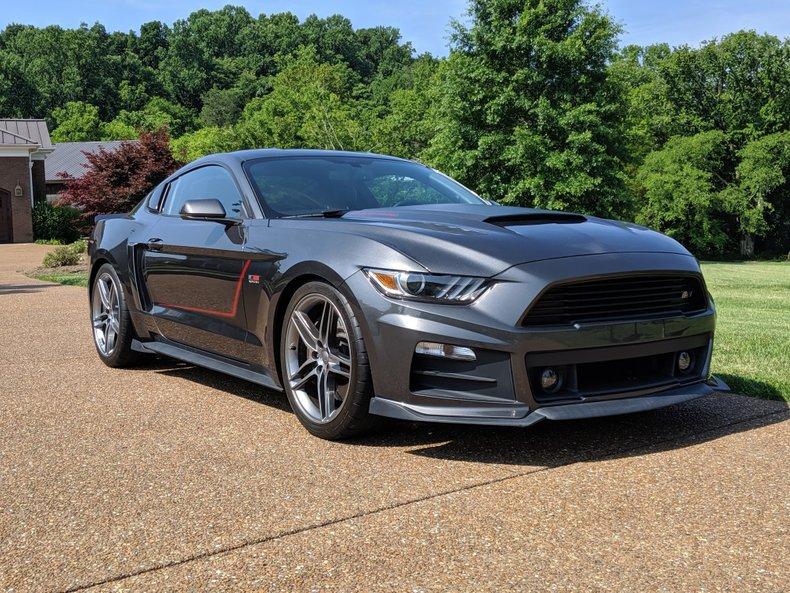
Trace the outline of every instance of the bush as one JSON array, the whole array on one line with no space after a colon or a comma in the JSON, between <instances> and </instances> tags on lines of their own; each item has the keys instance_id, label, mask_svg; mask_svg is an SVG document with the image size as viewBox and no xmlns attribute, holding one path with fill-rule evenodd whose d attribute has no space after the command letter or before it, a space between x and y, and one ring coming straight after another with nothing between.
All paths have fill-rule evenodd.
<instances>
[{"instance_id":1,"label":"bush","mask_svg":"<svg viewBox=\"0 0 790 593\"><path fill-rule=\"evenodd\" d=\"M49 268L75 265L79 264L82 255L71 246L73 245L63 245L56 248L45 256L43 260L43 266Z\"/></svg>"},{"instance_id":2,"label":"bush","mask_svg":"<svg viewBox=\"0 0 790 593\"><path fill-rule=\"evenodd\" d=\"M86 238L82 238L75 241L68 246L70 248L77 254L83 254L87 253L88 241Z\"/></svg>"},{"instance_id":3,"label":"bush","mask_svg":"<svg viewBox=\"0 0 790 593\"><path fill-rule=\"evenodd\" d=\"M153 133L142 133L137 142L124 142L112 151L101 149L97 152L85 155L89 164L84 174L78 178L66 178L66 187L61 194L61 203L78 208L80 212L80 225L84 231L93 227L93 217L97 214L128 212L154 187L180 166L171 154L168 134L164 131Z\"/></svg>"},{"instance_id":4,"label":"bush","mask_svg":"<svg viewBox=\"0 0 790 593\"><path fill-rule=\"evenodd\" d=\"M39 202L33 207L32 218L34 235L37 240L56 241L63 243L70 243L79 237L77 226L77 221L80 216L79 211L69 206L56 206L46 202Z\"/></svg>"}]
</instances>

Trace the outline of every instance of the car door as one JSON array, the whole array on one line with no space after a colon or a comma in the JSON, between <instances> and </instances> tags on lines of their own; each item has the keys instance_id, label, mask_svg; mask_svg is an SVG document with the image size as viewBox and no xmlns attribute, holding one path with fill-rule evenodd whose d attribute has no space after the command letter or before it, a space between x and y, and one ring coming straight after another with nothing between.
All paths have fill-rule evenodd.
<instances>
[{"instance_id":1,"label":"car door","mask_svg":"<svg viewBox=\"0 0 790 593\"><path fill-rule=\"evenodd\" d=\"M241 361L249 361L252 355L246 341L247 327L243 301L241 294L250 260L243 252L250 212L232 172L219 165L207 165L187 172L170 182L166 189L158 220L147 232L151 235L143 246L142 263L142 276L152 314L159 332L166 340ZM225 209L227 218L237 220L236 224L221 221L184 219L180 215L181 209L188 200L218 199Z\"/></svg>"}]
</instances>

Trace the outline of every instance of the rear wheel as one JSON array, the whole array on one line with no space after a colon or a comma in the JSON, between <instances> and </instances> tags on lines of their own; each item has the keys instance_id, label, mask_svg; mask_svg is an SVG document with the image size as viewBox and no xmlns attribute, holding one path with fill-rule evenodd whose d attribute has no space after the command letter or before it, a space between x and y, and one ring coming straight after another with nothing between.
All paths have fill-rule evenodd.
<instances>
[{"instance_id":1,"label":"rear wheel","mask_svg":"<svg viewBox=\"0 0 790 593\"><path fill-rule=\"evenodd\" d=\"M134 333L120 280L111 264L105 262L95 274L91 291L91 315L94 343L99 356L104 363L112 367L121 367L132 366L140 361L142 354L132 350L131 345Z\"/></svg>"},{"instance_id":2,"label":"rear wheel","mask_svg":"<svg viewBox=\"0 0 790 593\"><path fill-rule=\"evenodd\" d=\"M371 394L371 380L367 355L358 322L346 298L334 288L321 282L311 282L299 288L293 296L285 315L281 344L281 357L284 386L291 406L301 423L314 435L326 439L343 439L360 433L370 428L374 422L368 411Z\"/></svg>"}]
</instances>

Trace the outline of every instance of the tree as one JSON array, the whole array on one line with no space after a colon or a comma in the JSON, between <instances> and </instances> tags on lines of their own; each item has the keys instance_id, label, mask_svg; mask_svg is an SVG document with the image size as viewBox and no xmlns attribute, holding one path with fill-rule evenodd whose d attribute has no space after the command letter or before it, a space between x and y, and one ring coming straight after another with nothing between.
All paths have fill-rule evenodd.
<instances>
[{"instance_id":1,"label":"tree","mask_svg":"<svg viewBox=\"0 0 790 593\"><path fill-rule=\"evenodd\" d=\"M220 127L229 126L235 124L241 114L243 106L243 95L241 90L237 88L227 89L221 89L214 87L204 94L202 98L203 106L200 113L200 120L203 125L209 127Z\"/></svg>"},{"instance_id":2,"label":"tree","mask_svg":"<svg viewBox=\"0 0 790 593\"><path fill-rule=\"evenodd\" d=\"M755 238L767 237L766 245L767 251L778 252L784 251L790 242L790 132L785 131L764 136L747 144L739 153L740 161L736 169L736 182L723 191L723 200L728 210L737 217L737 225L741 235L741 255L752 258L755 253Z\"/></svg>"},{"instance_id":3,"label":"tree","mask_svg":"<svg viewBox=\"0 0 790 593\"><path fill-rule=\"evenodd\" d=\"M63 177L67 180L66 187L61 194L61 202L77 208L81 211L83 224L87 227L92 225L94 215L102 213L127 212L133 207L154 187L181 165L172 156L169 145L169 137L165 131L155 133L143 132L137 142L125 142L113 151L101 150L96 153L86 153L88 164L85 172L80 178Z\"/></svg>"},{"instance_id":4,"label":"tree","mask_svg":"<svg viewBox=\"0 0 790 593\"><path fill-rule=\"evenodd\" d=\"M285 59L286 64L273 80L271 92L266 97L255 99L248 104L236 129L239 135L241 144L248 147L303 147L353 150L361 144L362 129L355 119L349 99L351 74L346 66L319 63L314 49L308 47L302 49L295 57Z\"/></svg>"},{"instance_id":5,"label":"tree","mask_svg":"<svg viewBox=\"0 0 790 593\"><path fill-rule=\"evenodd\" d=\"M133 139L142 131L152 132L165 128L175 136L179 136L195 128L195 117L194 112L160 97L153 97L142 110L131 112L122 110L116 118L104 127L104 138L109 140L118 139Z\"/></svg>"},{"instance_id":6,"label":"tree","mask_svg":"<svg viewBox=\"0 0 790 593\"><path fill-rule=\"evenodd\" d=\"M639 170L638 179L644 193L637 221L669 235L699 254L721 255L727 245L726 213L720 192L727 187L728 180L721 176L729 156L724 132L714 130L687 137L677 136L670 139L662 150L650 153Z\"/></svg>"},{"instance_id":7,"label":"tree","mask_svg":"<svg viewBox=\"0 0 790 593\"><path fill-rule=\"evenodd\" d=\"M178 161L189 162L206 155L219 152L226 152L243 148L233 128L205 127L182 136L172 142L172 152Z\"/></svg>"},{"instance_id":8,"label":"tree","mask_svg":"<svg viewBox=\"0 0 790 593\"><path fill-rule=\"evenodd\" d=\"M52 114L57 126L53 131L51 137L53 142L71 142L100 140L102 133L102 124L97 107L80 101L69 102L62 108L55 109Z\"/></svg>"},{"instance_id":9,"label":"tree","mask_svg":"<svg viewBox=\"0 0 790 593\"><path fill-rule=\"evenodd\" d=\"M610 80L607 66L614 54L619 27L597 8L589 8L580 0L471 0L470 5L471 27L457 26L453 49L443 71L440 127L425 158L479 190L483 195L509 204L573 210L616 217L629 214L629 199L624 184L622 132L623 108L618 86Z\"/></svg>"},{"instance_id":10,"label":"tree","mask_svg":"<svg viewBox=\"0 0 790 593\"><path fill-rule=\"evenodd\" d=\"M367 108L372 136L372 148L376 151L406 158L420 158L429 145L436 131L432 108L439 98L436 88L438 66L436 62L428 57L415 62L409 70L409 80L403 88L388 89L388 100L381 110L377 112L375 103Z\"/></svg>"}]
</instances>

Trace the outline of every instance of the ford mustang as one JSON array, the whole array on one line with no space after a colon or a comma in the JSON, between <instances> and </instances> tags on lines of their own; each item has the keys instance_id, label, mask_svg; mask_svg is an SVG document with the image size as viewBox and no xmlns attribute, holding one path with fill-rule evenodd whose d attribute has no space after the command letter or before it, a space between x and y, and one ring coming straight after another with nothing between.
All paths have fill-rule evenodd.
<instances>
[{"instance_id":1,"label":"ford mustang","mask_svg":"<svg viewBox=\"0 0 790 593\"><path fill-rule=\"evenodd\" d=\"M431 167L394 157L349 152L264 149L212 155L188 164L163 181L129 214L98 216L89 247L91 262L89 297L95 347L102 361L113 368L131 365L154 353L245 379L270 389L283 390L300 422L313 434L328 439L345 438L370 428L379 417L438 422L527 426L544 419L584 418L654 409L711 393L709 368L715 322L715 309L695 258L676 241L638 225L571 213L503 206L488 201Z\"/></svg>"}]
</instances>

